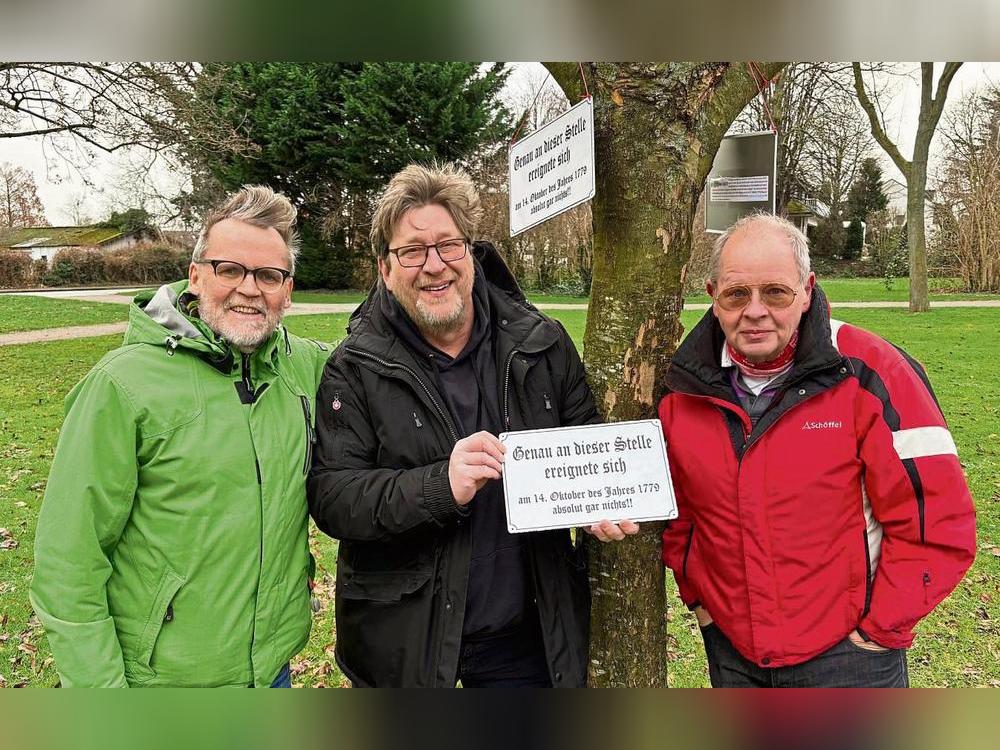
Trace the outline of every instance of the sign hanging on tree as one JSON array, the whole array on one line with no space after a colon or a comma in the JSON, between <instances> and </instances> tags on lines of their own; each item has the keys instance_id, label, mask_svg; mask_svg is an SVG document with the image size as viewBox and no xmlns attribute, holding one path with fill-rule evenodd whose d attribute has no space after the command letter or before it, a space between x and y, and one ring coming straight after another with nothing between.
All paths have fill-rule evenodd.
<instances>
[{"instance_id":1,"label":"sign hanging on tree","mask_svg":"<svg viewBox=\"0 0 1000 750\"><path fill-rule=\"evenodd\" d=\"M723 137L707 181L707 191L705 207L706 231L721 233L743 216L760 211L775 213L776 155L777 134L772 131L761 132Z\"/></svg>"},{"instance_id":2,"label":"sign hanging on tree","mask_svg":"<svg viewBox=\"0 0 1000 750\"><path fill-rule=\"evenodd\" d=\"M573 107L556 119L511 145L509 152L509 194L510 232L512 237L578 205L592 198L595 194L593 100L588 98Z\"/></svg>"}]
</instances>

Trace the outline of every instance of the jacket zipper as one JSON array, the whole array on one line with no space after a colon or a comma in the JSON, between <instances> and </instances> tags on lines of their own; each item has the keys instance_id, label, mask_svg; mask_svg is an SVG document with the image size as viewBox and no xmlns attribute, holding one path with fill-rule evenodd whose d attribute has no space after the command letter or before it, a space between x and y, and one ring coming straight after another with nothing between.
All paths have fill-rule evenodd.
<instances>
[{"instance_id":1,"label":"jacket zipper","mask_svg":"<svg viewBox=\"0 0 1000 750\"><path fill-rule=\"evenodd\" d=\"M514 349L508 354L504 368L505 372L504 376L503 395L503 419L505 427L509 430L511 426L509 408L509 389L512 364L514 356L519 353L519 349Z\"/></svg>"},{"instance_id":2,"label":"jacket zipper","mask_svg":"<svg viewBox=\"0 0 1000 750\"><path fill-rule=\"evenodd\" d=\"M349 347L345 350L377 363L384 367L391 369L399 369L409 374L424 392L448 430L454 442L458 442L459 438L451 420L436 399L430 389L413 369L403 364L390 362L364 351Z\"/></svg>"},{"instance_id":3,"label":"jacket zipper","mask_svg":"<svg viewBox=\"0 0 1000 750\"><path fill-rule=\"evenodd\" d=\"M313 447L316 437L315 431L312 425L312 420L310 407L308 398L304 395L300 395L304 415L306 431L306 456L302 474L307 474L311 466L313 451Z\"/></svg>"},{"instance_id":4,"label":"jacket zipper","mask_svg":"<svg viewBox=\"0 0 1000 750\"><path fill-rule=\"evenodd\" d=\"M250 398L252 399L254 394L253 386L250 375L250 365L249 363L250 355L244 352L242 355L241 363L241 378L245 389Z\"/></svg>"},{"instance_id":5,"label":"jacket zipper","mask_svg":"<svg viewBox=\"0 0 1000 750\"><path fill-rule=\"evenodd\" d=\"M752 441L744 443L742 454L738 459L741 466L743 458L749 449L759 441L761 437L771 430L773 426L779 423L786 415L815 397L826 392L826 389L816 392L790 407L786 412L776 419L761 432L754 437Z\"/></svg>"}]
</instances>

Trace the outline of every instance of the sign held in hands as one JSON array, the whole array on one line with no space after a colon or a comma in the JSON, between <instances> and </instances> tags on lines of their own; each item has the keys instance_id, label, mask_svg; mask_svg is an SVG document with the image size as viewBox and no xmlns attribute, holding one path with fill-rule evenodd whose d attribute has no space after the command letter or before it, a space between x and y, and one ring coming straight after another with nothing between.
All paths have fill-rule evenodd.
<instances>
[{"instance_id":1,"label":"sign held in hands","mask_svg":"<svg viewBox=\"0 0 1000 750\"><path fill-rule=\"evenodd\" d=\"M631 520L636 522L677 518L677 510L661 426L658 420L637 421L501 433L499 439L506 447L503 475L508 531L516 533L590 525L605 519L614 521Z\"/></svg>"}]
</instances>

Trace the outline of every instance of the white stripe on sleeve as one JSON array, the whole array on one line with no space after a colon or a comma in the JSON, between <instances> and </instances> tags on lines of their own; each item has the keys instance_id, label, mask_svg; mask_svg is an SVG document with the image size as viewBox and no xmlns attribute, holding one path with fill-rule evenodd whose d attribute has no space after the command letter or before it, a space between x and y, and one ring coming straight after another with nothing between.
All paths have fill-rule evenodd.
<instances>
[{"instance_id":1,"label":"white stripe on sleeve","mask_svg":"<svg viewBox=\"0 0 1000 750\"><path fill-rule=\"evenodd\" d=\"M957 448L949 431L945 427L930 426L896 431L892 433L895 450L901 459L911 459L934 455L957 455Z\"/></svg>"}]
</instances>

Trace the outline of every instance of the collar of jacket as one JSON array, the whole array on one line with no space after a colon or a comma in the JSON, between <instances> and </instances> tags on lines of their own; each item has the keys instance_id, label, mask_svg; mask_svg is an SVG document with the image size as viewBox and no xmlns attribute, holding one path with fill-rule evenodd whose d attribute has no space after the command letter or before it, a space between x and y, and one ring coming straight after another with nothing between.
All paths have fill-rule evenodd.
<instances>
[{"instance_id":1,"label":"collar of jacket","mask_svg":"<svg viewBox=\"0 0 1000 750\"><path fill-rule=\"evenodd\" d=\"M515 350L527 354L541 353L559 341L559 329L547 321L536 308L527 301L522 291L500 255L490 243L478 241L473 246L475 274L485 281L491 328L496 336L499 351ZM409 361L413 359L412 351L399 337L384 314L388 292L381 283L376 283L370 291L367 298L352 315L348 327L348 336L342 345L347 349L356 348L390 361Z\"/></svg>"},{"instance_id":2,"label":"collar of jacket","mask_svg":"<svg viewBox=\"0 0 1000 750\"><path fill-rule=\"evenodd\" d=\"M730 401L735 400L728 376L720 364L720 355L726 338L713 311L710 307L699 322L678 348L667 371L665 382L668 391L720 398ZM785 385L840 365L843 359L832 342L829 303L818 283L813 291L810 307L803 316L799 328L799 340L792 370L784 380Z\"/></svg>"},{"instance_id":3,"label":"collar of jacket","mask_svg":"<svg viewBox=\"0 0 1000 750\"><path fill-rule=\"evenodd\" d=\"M184 309L183 299L188 289L188 280L160 286L157 290L145 290L137 294L130 305L128 326L123 341L125 345L143 343L162 347L171 355L177 350L184 350L202 359L220 371L228 374L239 365L242 353L216 334L201 320ZM287 331L280 323L278 329L259 347L252 353L251 360L276 372L281 351L291 354Z\"/></svg>"}]
</instances>

